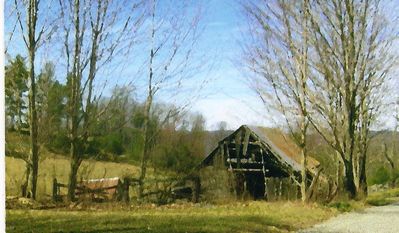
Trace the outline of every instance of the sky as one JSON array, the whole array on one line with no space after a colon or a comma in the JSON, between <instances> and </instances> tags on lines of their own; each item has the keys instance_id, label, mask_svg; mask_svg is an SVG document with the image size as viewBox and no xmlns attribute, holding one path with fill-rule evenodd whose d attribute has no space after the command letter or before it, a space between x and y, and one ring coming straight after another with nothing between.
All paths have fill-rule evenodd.
<instances>
[{"instance_id":1,"label":"sky","mask_svg":"<svg viewBox=\"0 0 399 233\"><path fill-rule=\"evenodd\" d=\"M200 98L195 98L189 106L190 111L202 114L206 120L206 128L210 130L217 128L219 122L226 122L229 129L234 129L243 124L260 125L265 125L270 126L271 122L262 113L264 109L260 101L246 83L245 78L239 68L234 62L240 55L239 40L242 34L243 19L236 1L232 0L201 0L200 2L205 9L205 13L202 18L205 29L201 37L200 45L202 50L206 50L206 56L211 60L209 63L212 68L196 75L199 80L206 79L210 80L203 90L200 94ZM138 61L135 66L129 63L134 58L126 58L117 76L112 68L108 68L100 75L98 87L105 88L105 95L110 95L111 87L124 84L129 83L130 77L137 71ZM37 58L39 67L46 61L51 60L56 63L58 79L62 81L65 79L63 74L63 65L58 58L62 49L59 47L56 48L51 45L46 45L41 48ZM8 52L12 57L18 54L25 54L25 50L18 25L11 41L7 46ZM6 40L15 25L15 18L5 21L5 30ZM139 82L135 82L136 90L144 88L144 85ZM10 11L11 7L6 5L6 16ZM139 91L136 96L139 100L142 99L142 95ZM188 95L178 98L190 98L189 93ZM162 94L158 99L162 99Z\"/></svg>"},{"instance_id":2,"label":"sky","mask_svg":"<svg viewBox=\"0 0 399 233\"><path fill-rule=\"evenodd\" d=\"M241 69L237 66L235 61L240 57L240 46L239 41L242 35L243 19L239 7L235 1L227 0L211 0L208 4L208 10L206 19L208 27L205 33L205 37L209 46L209 50L218 53L217 57L218 61L217 66L210 75L216 79L208 85L208 89L212 90L210 94L193 104L192 110L202 113L206 119L208 129L215 129L219 122L223 121L227 123L228 128L235 129L244 124L271 126L271 121L265 117L266 110L254 93L248 86L244 75Z\"/></svg>"},{"instance_id":3,"label":"sky","mask_svg":"<svg viewBox=\"0 0 399 233\"><path fill-rule=\"evenodd\" d=\"M200 50L206 54L212 65L211 69L195 75L196 79L187 82L195 87L197 80L209 79L210 80L200 94L200 98L196 98L189 107L189 111L200 113L206 118L206 129L215 130L220 122L227 122L227 129L235 129L244 124L265 126L270 127L277 126L278 115L270 113L253 91L249 88L245 74L236 62L241 56L240 44L245 26L245 21L236 0L198 0L205 8L205 13L202 20L205 27L200 42ZM122 57L123 63L121 70L117 71L110 67L103 71L98 79L102 83L97 86L105 89L105 95L110 95L110 90L116 85L122 85L128 83L137 72L143 64L133 61L141 56L145 57L148 47L140 47L129 57ZM62 65L58 65L61 49L49 45L43 47L38 57L38 63L42 63L49 59L56 63L56 67L61 67L58 71L58 78L65 79L62 74ZM8 46L9 53L12 57L19 53L24 54L24 46L17 26L13 41ZM6 40L15 23L8 15L10 10L6 7L5 34ZM141 101L146 97L141 90L145 90L145 85L137 81L133 83L137 91L134 96ZM159 95L157 100L163 101L168 94L173 96L172 92ZM181 99L189 98L191 93L183 94L177 97ZM178 4L180 0L173 0ZM10 4L14 1L6 1Z\"/></svg>"}]
</instances>

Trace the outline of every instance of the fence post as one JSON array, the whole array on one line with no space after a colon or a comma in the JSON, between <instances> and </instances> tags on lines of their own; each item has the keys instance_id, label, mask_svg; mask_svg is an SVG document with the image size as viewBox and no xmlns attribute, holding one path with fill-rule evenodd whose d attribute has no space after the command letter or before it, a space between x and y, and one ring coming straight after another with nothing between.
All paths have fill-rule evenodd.
<instances>
[{"instance_id":1,"label":"fence post","mask_svg":"<svg viewBox=\"0 0 399 233\"><path fill-rule=\"evenodd\" d=\"M125 203L129 203L130 199L129 195L130 179L126 177L125 176L123 183L123 200Z\"/></svg>"},{"instance_id":2,"label":"fence post","mask_svg":"<svg viewBox=\"0 0 399 233\"><path fill-rule=\"evenodd\" d=\"M194 176L196 177L193 177L194 186L192 200L194 203L198 203L200 195L201 185L200 177L198 176Z\"/></svg>"},{"instance_id":3,"label":"fence post","mask_svg":"<svg viewBox=\"0 0 399 233\"><path fill-rule=\"evenodd\" d=\"M57 199L58 195L58 185L57 180L55 177L53 180L53 192L52 197L53 201L57 201L58 197Z\"/></svg>"}]
</instances>

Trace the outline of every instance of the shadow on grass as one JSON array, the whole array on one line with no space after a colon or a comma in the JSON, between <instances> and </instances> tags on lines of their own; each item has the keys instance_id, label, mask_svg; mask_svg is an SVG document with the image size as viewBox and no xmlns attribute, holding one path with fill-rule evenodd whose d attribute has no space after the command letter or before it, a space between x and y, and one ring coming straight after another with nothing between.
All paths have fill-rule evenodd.
<instances>
[{"instance_id":1,"label":"shadow on grass","mask_svg":"<svg viewBox=\"0 0 399 233\"><path fill-rule=\"evenodd\" d=\"M178 232L268 232L282 232L295 230L293 226L278 222L266 216L250 216L246 215L242 216L183 216L179 215L173 216L125 216L130 214L128 212L124 217L123 214L116 216L111 214L109 217L103 216L102 218L88 215L80 218L76 215L68 218L67 214L56 218L49 216L46 217L42 216L31 221L15 218L7 220L7 232L67 232L84 232L88 233L101 232L163 232L167 233Z\"/></svg>"}]
</instances>

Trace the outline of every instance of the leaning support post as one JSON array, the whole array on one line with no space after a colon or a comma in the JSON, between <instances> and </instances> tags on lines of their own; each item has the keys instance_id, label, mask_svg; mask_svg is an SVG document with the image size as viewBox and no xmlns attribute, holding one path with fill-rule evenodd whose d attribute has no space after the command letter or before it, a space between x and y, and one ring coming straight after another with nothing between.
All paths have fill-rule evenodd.
<instances>
[{"instance_id":1,"label":"leaning support post","mask_svg":"<svg viewBox=\"0 0 399 233\"><path fill-rule=\"evenodd\" d=\"M59 196L58 191L58 185L57 180L55 177L53 180L53 186L52 199L54 202L58 200L58 194Z\"/></svg>"},{"instance_id":2,"label":"leaning support post","mask_svg":"<svg viewBox=\"0 0 399 233\"><path fill-rule=\"evenodd\" d=\"M267 190L267 184L266 173L265 162L264 158L263 151L261 148L260 150L262 161L262 169L264 176L264 198L267 202L268 199Z\"/></svg>"},{"instance_id":3,"label":"leaning support post","mask_svg":"<svg viewBox=\"0 0 399 233\"><path fill-rule=\"evenodd\" d=\"M233 171L231 160L229 151L228 144L224 144L225 151L229 162L229 170L232 171Z\"/></svg>"},{"instance_id":4,"label":"leaning support post","mask_svg":"<svg viewBox=\"0 0 399 233\"><path fill-rule=\"evenodd\" d=\"M199 176L195 176L194 178L193 176L193 181L194 185L193 190L192 202L197 203L199 202L200 193L201 185L200 178Z\"/></svg>"},{"instance_id":5,"label":"leaning support post","mask_svg":"<svg viewBox=\"0 0 399 233\"><path fill-rule=\"evenodd\" d=\"M240 152L241 148L242 138L241 133L243 132L238 132L235 138L235 148L237 163L237 168L240 168L241 166L241 156Z\"/></svg>"},{"instance_id":6,"label":"leaning support post","mask_svg":"<svg viewBox=\"0 0 399 233\"><path fill-rule=\"evenodd\" d=\"M246 157L247 157L248 147L250 135L250 131L249 129L245 129L245 134L243 144L243 156Z\"/></svg>"},{"instance_id":7,"label":"leaning support post","mask_svg":"<svg viewBox=\"0 0 399 233\"><path fill-rule=\"evenodd\" d=\"M219 149L221 156L220 156L222 161L221 165L226 166L227 160L226 162L225 156L224 149L225 151L224 145L224 141L223 143L219 143Z\"/></svg>"}]
</instances>

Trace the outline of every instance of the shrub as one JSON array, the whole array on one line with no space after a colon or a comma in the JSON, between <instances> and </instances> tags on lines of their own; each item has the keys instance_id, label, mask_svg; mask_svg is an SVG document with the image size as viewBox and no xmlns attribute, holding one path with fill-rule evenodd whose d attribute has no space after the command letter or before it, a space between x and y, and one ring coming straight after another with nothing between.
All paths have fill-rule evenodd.
<instances>
[{"instance_id":1,"label":"shrub","mask_svg":"<svg viewBox=\"0 0 399 233\"><path fill-rule=\"evenodd\" d=\"M335 208L340 211L343 212L347 212L351 210L351 205L349 203L345 202L335 202L337 203L333 203L329 204L329 207L331 207Z\"/></svg>"},{"instance_id":2,"label":"shrub","mask_svg":"<svg viewBox=\"0 0 399 233\"><path fill-rule=\"evenodd\" d=\"M386 184L390 179L390 173L387 168L383 167L385 166L380 166L371 174L370 181L370 185L377 184Z\"/></svg>"},{"instance_id":3,"label":"shrub","mask_svg":"<svg viewBox=\"0 0 399 233\"><path fill-rule=\"evenodd\" d=\"M48 146L48 148L52 151L57 152L68 153L70 146L69 138L68 137L66 133L58 133L54 135L53 134L53 139L49 141Z\"/></svg>"}]
</instances>

